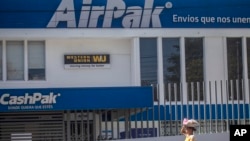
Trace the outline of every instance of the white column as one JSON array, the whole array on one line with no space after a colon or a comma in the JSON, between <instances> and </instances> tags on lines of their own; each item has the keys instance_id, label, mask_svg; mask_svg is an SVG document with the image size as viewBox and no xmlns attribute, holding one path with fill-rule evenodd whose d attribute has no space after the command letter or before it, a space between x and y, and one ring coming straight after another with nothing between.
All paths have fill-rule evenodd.
<instances>
[{"instance_id":1,"label":"white column","mask_svg":"<svg viewBox=\"0 0 250 141\"><path fill-rule=\"evenodd\" d=\"M28 43L26 39L24 42L24 80L27 81L28 79Z\"/></svg>"},{"instance_id":2,"label":"white column","mask_svg":"<svg viewBox=\"0 0 250 141\"><path fill-rule=\"evenodd\" d=\"M6 81L7 79L7 66L6 68L7 64L6 55L7 54L6 49L6 42L4 39L3 43L2 50L3 53L1 54L3 55L2 58L2 65L3 69L2 67L2 73L3 81Z\"/></svg>"},{"instance_id":3,"label":"white column","mask_svg":"<svg viewBox=\"0 0 250 141\"><path fill-rule=\"evenodd\" d=\"M244 88L245 100L248 100L249 98L249 87L248 83L249 85L248 80L248 71L247 56L247 45L246 41L247 43L246 37L243 37L242 40L242 52L243 68L243 74Z\"/></svg>"},{"instance_id":4,"label":"white column","mask_svg":"<svg viewBox=\"0 0 250 141\"><path fill-rule=\"evenodd\" d=\"M158 66L157 64L158 68L157 67L158 71L158 75L157 76L159 88L159 97L160 101L159 101L161 105L164 103L164 81L163 66L163 58L162 39L163 38L159 37L157 39L157 58Z\"/></svg>"},{"instance_id":5,"label":"white column","mask_svg":"<svg viewBox=\"0 0 250 141\"><path fill-rule=\"evenodd\" d=\"M227 103L225 102L228 101L227 96L226 90L227 92L226 82L226 80L228 85L230 82L228 79L228 67L227 63L228 65L227 54L227 38L225 37L223 37L223 52L224 50L223 54L224 66L224 71L223 76L224 74L223 87L224 85L223 89L224 93L223 94L223 99L224 99L223 103Z\"/></svg>"},{"instance_id":6,"label":"white column","mask_svg":"<svg viewBox=\"0 0 250 141\"><path fill-rule=\"evenodd\" d=\"M183 104L186 104L187 98L187 94L186 79L186 74L185 67L186 69L185 60L185 41L184 37L181 37L180 40L180 61L181 69L180 67L181 71L180 69L181 73L181 78L182 88L182 92Z\"/></svg>"},{"instance_id":7,"label":"white column","mask_svg":"<svg viewBox=\"0 0 250 141\"><path fill-rule=\"evenodd\" d=\"M140 72L140 54L139 39L138 37L131 39L131 85L135 86L139 86L141 85Z\"/></svg>"}]
</instances>

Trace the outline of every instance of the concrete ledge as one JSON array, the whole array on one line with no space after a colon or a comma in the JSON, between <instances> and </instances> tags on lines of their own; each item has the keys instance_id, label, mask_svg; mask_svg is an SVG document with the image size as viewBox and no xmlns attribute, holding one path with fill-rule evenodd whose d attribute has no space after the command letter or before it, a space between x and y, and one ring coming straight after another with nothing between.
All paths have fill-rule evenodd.
<instances>
[{"instance_id":1,"label":"concrete ledge","mask_svg":"<svg viewBox=\"0 0 250 141\"><path fill-rule=\"evenodd\" d=\"M210 134L197 134L195 135L197 140L198 141L229 141L229 133L212 133ZM115 140L116 141L184 141L185 139L185 137L183 136L164 136L166 137L161 137L145 138L131 139Z\"/></svg>"}]
</instances>

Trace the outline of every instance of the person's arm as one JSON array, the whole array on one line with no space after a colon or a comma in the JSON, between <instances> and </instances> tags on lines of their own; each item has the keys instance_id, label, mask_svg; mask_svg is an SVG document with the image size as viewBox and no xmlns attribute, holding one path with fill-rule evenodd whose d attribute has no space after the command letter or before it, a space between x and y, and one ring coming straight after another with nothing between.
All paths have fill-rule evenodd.
<instances>
[{"instance_id":1,"label":"person's arm","mask_svg":"<svg viewBox=\"0 0 250 141\"><path fill-rule=\"evenodd\" d=\"M185 130L185 126L182 126L181 131L180 129L180 133L185 135L186 134Z\"/></svg>"}]
</instances>

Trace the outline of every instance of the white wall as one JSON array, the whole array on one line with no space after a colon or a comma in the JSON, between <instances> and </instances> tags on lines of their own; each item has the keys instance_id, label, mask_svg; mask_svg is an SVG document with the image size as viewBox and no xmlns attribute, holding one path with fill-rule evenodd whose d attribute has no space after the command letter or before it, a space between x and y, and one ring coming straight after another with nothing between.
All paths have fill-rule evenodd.
<instances>
[{"instance_id":1,"label":"white wall","mask_svg":"<svg viewBox=\"0 0 250 141\"><path fill-rule=\"evenodd\" d=\"M68 87L72 86L76 87L103 86L125 86L131 85L131 54L131 41L128 39L67 39L63 40L60 39L56 40L46 40L47 67L47 80L50 85L55 86L64 86ZM63 58L65 54L110 54L110 68L97 68L75 69L64 69L64 58Z\"/></svg>"},{"instance_id":2,"label":"white wall","mask_svg":"<svg viewBox=\"0 0 250 141\"><path fill-rule=\"evenodd\" d=\"M120 39L102 38L87 39L83 38L76 38L72 39L70 38L64 39L54 38L45 40L46 43L46 81L5 81L1 87L8 88L24 88L63 87L85 87L120 86L132 86L131 67L131 53L132 48L131 39L127 38ZM110 68L97 68L75 69L64 69L64 54L110 54ZM45 39L35 39L38 40L43 40Z\"/></svg>"},{"instance_id":3,"label":"white wall","mask_svg":"<svg viewBox=\"0 0 250 141\"><path fill-rule=\"evenodd\" d=\"M204 63L205 67L204 68L205 80L208 81L212 81L225 80L225 76L221 74L224 74L226 69L225 68L225 64L226 64L223 56L228 54L224 54L224 50L223 39L222 37L205 37L204 42Z\"/></svg>"},{"instance_id":4,"label":"white wall","mask_svg":"<svg viewBox=\"0 0 250 141\"><path fill-rule=\"evenodd\" d=\"M183 39L185 37L204 37L205 55L205 80L212 80L210 81L226 79L225 52L223 52L225 47L224 39L227 37L244 37L242 38L250 37L249 29L183 29L178 29L0 29L0 40L6 41L9 40L46 40L46 55L47 81L32 82L26 81L11 81L0 82L1 83L0 87L9 88L47 87L72 87L113 86L125 86L138 85L140 82L138 58L138 50L133 48L138 45L138 38L143 37L155 37L159 38L178 37ZM94 69L72 70L64 70L63 54L77 53L81 54L88 53L110 53L111 57L111 69Z\"/></svg>"},{"instance_id":5,"label":"white wall","mask_svg":"<svg viewBox=\"0 0 250 141\"><path fill-rule=\"evenodd\" d=\"M206 82L211 82L211 90L216 90L215 85L215 81L217 82L217 91L220 92L221 92L220 82L222 79L224 83L225 82L227 74L226 62L226 58L227 54L226 55L225 50L226 46L223 41L223 37L205 37L204 42L204 78ZM221 102L221 97L219 97L214 93L216 92L212 91L211 94L211 99L217 99L217 101ZM207 95L206 99L208 100L210 99L209 95ZM209 83L206 83L206 87L209 88ZM210 93L208 88L207 91L206 93ZM211 101L211 103L214 103L216 101Z\"/></svg>"}]
</instances>

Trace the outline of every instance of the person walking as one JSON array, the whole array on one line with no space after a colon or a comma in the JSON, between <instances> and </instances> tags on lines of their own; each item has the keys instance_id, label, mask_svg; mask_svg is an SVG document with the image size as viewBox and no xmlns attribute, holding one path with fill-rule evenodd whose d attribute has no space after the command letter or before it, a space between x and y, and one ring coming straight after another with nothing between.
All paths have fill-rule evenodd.
<instances>
[{"instance_id":1,"label":"person walking","mask_svg":"<svg viewBox=\"0 0 250 141\"><path fill-rule=\"evenodd\" d=\"M184 118L183 123L183 125L180 132L185 136L185 141L197 141L195 136L194 133L196 131L196 127L200 125L199 124L196 120L192 119L190 119Z\"/></svg>"}]
</instances>

